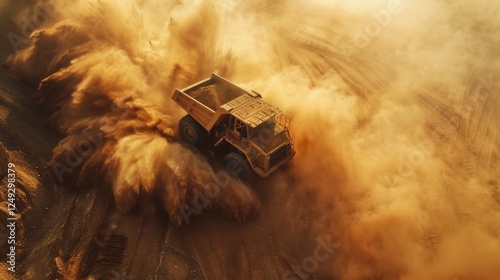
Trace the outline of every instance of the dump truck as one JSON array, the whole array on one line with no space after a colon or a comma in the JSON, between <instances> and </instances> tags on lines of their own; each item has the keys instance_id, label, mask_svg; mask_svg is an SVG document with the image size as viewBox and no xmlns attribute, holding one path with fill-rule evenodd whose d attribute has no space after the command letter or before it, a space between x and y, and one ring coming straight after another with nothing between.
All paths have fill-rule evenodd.
<instances>
[{"instance_id":1,"label":"dump truck","mask_svg":"<svg viewBox=\"0 0 500 280\"><path fill-rule=\"evenodd\" d=\"M173 100L188 113L180 119L178 128L180 138L185 142L197 148L205 147L210 144L210 147L217 147L222 144L229 147L222 161L228 173L248 182L252 180L255 174L261 177L267 177L284 165L295 155L294 144L294 135L289 132L290 119L277 108L265 102L260 94L254 91L247 91L216 74L212 74L209 78L181 90L176 89L172 96Z\"/></svg>"}]
</instances>

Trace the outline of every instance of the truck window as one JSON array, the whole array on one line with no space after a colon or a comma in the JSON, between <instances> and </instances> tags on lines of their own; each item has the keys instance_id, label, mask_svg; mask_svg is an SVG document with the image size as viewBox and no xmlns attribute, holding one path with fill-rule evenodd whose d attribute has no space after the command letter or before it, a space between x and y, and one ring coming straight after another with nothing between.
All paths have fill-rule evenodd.
<instances>
[{"instance_id":1,"label":"truck window","mask_svg":"<svg viewBox=\"0 0 500 280\"><path fill-rule=\"evenodd\" d=\"M234 129L234 125L235 119L233 116L230 116L229 123L229 129L233 130Z\"/></svg>"},{"instance_id":2,"label":"truck window","mask_svg":"<svg viewBox=\"0 0 500 280\"><path fill-rule=\"evenodd\" d=\"M244 123L240 120L235 118L234 124L235 122L234 129L240 137L245 138L247 137L247 128L245 123Z\"/></svg>"},{"instance_id":3,"label":"truck window","mask_svg":"<svg viewBox=\"0 0 500 280\"><path fill-rule=\"evenodd\" d=\"M247 138L247 129L245 124L244 126L243 126L239 128L238 127L238 132L239 132L241 137L243 138Z\"/></svg>"},{"instance_id":4,"label":"truck window","mask_svg":"<svg viewBox=\"0 0 500 280\"><path fill-rule=\"evenodd\" d=\"M260 137L272 137L275 131L275 121L274 117L272 117L258 125L256 128L249 128L249 134L251 138Z\"/></svg>"}]
</instances>

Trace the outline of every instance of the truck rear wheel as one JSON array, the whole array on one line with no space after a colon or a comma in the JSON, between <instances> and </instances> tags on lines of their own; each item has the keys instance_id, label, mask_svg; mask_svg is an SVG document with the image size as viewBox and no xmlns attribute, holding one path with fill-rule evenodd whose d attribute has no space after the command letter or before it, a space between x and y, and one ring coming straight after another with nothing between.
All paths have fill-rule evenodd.
<instances>
[{"instance_id":1,"label":"truck rear wheel","mask_svg":"<svg viewBox=\"0 0 500 280\"><path fill-rule=\"evenodd\" d=\"M179 134L182 140L193 146L197 147L201 147L205 145L207 141L208 135L207 131L193 118L189 114L180 119L179 124Z\"/></svg>"},{"instance_id":2,"label":"truck rear wheel","mask_svg":"<svg viewBox=\"0 0 500 280\"><path fill-rule=\"evenodd\" d=\"M247 160L243 155L233 152L228 154L224 157L223 162L226 172L235 177L239 177L242 181L247 182L251 182L254 177L254 173L250 165Z\"/></svg>"},{"instance_id":3,"label":"truck rear wheel","mask_svg":"<svg viewBox=\"0 0 500 280\"><path fill-rule=\"evenodd\" d=\"M0 180L4 178L7 175L8 163L9 162L8 155L4 146L0 143Z\"/></svg>"}]
</instances>

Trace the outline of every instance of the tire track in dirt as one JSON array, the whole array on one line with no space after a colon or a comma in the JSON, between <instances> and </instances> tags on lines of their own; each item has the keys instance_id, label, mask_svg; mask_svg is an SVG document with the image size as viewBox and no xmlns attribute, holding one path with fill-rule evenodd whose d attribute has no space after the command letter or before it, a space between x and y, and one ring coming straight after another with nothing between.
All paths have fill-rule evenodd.
<instances>
[{"instance_id":1,"label":"tire track in dirt","mask_svg":"<svg viewBox=\"0 0 500 280\"><path fill-rule=\"evenodd\" d=\"M126 252L126 258L123 264L127 271L127 273L135 277L142 275L152 275L157 266L158 258L163 252L161 246L170 225L166 217L156 216L144 216L132 213L121 217L114 233L126 236L130 242ZM174 273L170 275L178 275Z\"/></svg>"},{"instance_id":2,"label":"tire track in dirt","mask_svg":"<svg viewBox=\"0 0 500 280\"><path fill-rule=\"evenodd\" d=\"M273 215L263 205L260 218L241 223L227 220L216 212L204 214L203 219L195 219L188 225L180 230L182 242L190 248L204 273L207 279L280 279L282 273L289 269L282 260L276 239L275 232L272 226Z\"/></svg>"},{"instance_id":3,"label":"tire track in dirt","mask_svg":"<svg viewBox=\"0 0 500 280\"><path fill-rule=\"evenodd\" d=\"M173 278L173 275L177 275L179 279L195 280L202 279L209 279L203 271L199 265L201 262L197 262L196 258L194 255L193 251L188 249L189 247L182 243L181 238L181 231L179 228L169 227L165 235L161 252L159 256L158 266L155 269L154 275L153 279L160 279Z\"/></svg>"},{"instance_id":4,"label":"tire track in dirt","mask_svg":"<svg viewBox=\"0 0 500 280\"><path fill-rule=\"evenodd\" d=\"M478 72L471 80L464 94L464 99L463 103L465 116L464 123L464 137L466 142L470 147L474 153L478 154L478 163L486 167L491 168L492 162L497 152L498 142L497 136L499 127L497 123L492 121L498 119L498 100L495 95L493 85L489 85Z\"/></svg>"},{"instance_id":5,"label":"tire track in dirt","mask_svg":"<svg viewBox=\"0 0 500 280\"><path fill-rule=\"evenodd\" d=\"M420 95L420 102L429 112L429 118L426 125L427 130L439 149L448 151L455 150L462 147L469 151L469 153L456 153L455 157L451 158L443 153L442 157L444 161L450 163L460 161L467 174L472 175L476 174L481 166L491 170L493 167L493 162L498 152L498 124L493 120L497 119L496 100L491 95L489 91L485 89L478 75L474 75L464 91L463 96L463 102L460 104L454 104L447 101L438 99L436 96L448 96L450 92L442 92L438 95L433 91ZM439 90L437 87L433 90Z\"/></svg>"},{"instance_id":6,"label":"tire track in dirt","mask_svg":"<svg viewBox=\"0 0 500 280\"><path fill-rule=\"evenodd\" d=\"M327 78L335 81L339 88L343 89L343 93L358 96L362 115L359 119L358 126L361 127L370 122L371 118L377 111L385 93L391 84L386 73L393 71L393 66L390 60L386 60L377 53L375 48L368 46L364 48L358 48L350 45L352 33L352 26L348 26L345 18L334 22L323 20L332 18L331 14L322 18L302 6L301 14L280 11L276 13L284 13L279 23L273 22L271 17L267 26L275 35L273 46L279 66L283 68L294 65L299 67L309 78L311 85L315 86L318 81ZM339 8L337 12L339 17L345 17ZM298 27L290 31L291 24ZM293 9L299 9L295 5ZM312 18L317 20L306 20Z\"/></svg>"},{"instance_id":7,"label":"tire track in dirt","mask_svg":"<svg viewBox=\"0 0 500 280\"><path fill-rule=\"evenodd\" d=\"M102 227L103 221L106 221L106 215L109 210L112 199L111 193L93 189L81 194L77 194L76 198L69 211L68 220L64 223L63 239L59 247L59 254L56 259L56 263L61 274L66 277L80 279L90 272L90 265L97 254L97 249L95 245L97 235Z\"/></svg>"},{"instance_id":8,"label":"tire track in dirt","mask_svg":"<svg viewBox=\"0 0 500 280\"><path fill-rule=\"evenodd\" d=\"M443 176L456 176L461 177L465 180L472 176L476 176L480 170L493 176L492 168L498 145L495 124L492 120L497 118L494 114L495 102L491 96L484 91L477 75L475 75L464 89L462 103L458 105L436 96L455 96L457 92L444 91L438 86L431 89L428 93L419 95L419 102L428 113L425 128L436 147L434 153L446 163L450 169L457 171L453 174L443 174ZM436 246L443 241L442 232L448 232L460 225L466 223L483 224L483 220L471 219L480 216L465 211L458 201L450 201L454 208L445 210L438 207L439 203L435 198L444 197L454 197L451 193L438 193L437 189L425 190L424 194L428 203L422 207L435 215L439 215L430 229L425 229L423 244L428 249L426 259L431 263L436 252ZM446 191L453 192L461 191L454 186L450 186ZM498 197L498 190L492 188L490 192ZM461 90L455 88L451 90Z\"/></svg>"}]
</instances>

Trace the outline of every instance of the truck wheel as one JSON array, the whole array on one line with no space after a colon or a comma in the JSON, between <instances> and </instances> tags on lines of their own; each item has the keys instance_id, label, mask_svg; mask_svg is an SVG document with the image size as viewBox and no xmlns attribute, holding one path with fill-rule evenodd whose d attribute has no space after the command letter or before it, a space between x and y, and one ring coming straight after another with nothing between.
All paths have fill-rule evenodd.
<instances>
[{"instance_id":1,"label":"truck wheel","mask_svg":"<svg viewBox=\"0 0 500 280\"><path fill-rule=\"evenodd\" d=\"M7 172L9 159L8 160L8 155L4 146L0 143L0 180L4 178L6 176Z\"/></svg>"},{"instance_id":2,"label":"truck wheel","mask_svg":"<svg viewBox=\"0 0 500 280\"><path fill-rule=\"evenodd\" d=\"M254 177L254 173L250 165L245 157L237 153L232 152L228 154L224 157L223 162L226 172L235 177L239 177L242 181L247 182L251 182Z\"/></svg>"},{"instance_id":3,"label":"truck wheel","mask_svg":"<svg viewBox=\"0 0 500 280\"><path fill-rule=\"evenodd\" d=\"M180 119L179 124L179 134L182 140L193 146L197 147L201 147L205 145L207 141L208 135L207 131L193 118L189 114Z\"/></svg>"}]
</instances>

